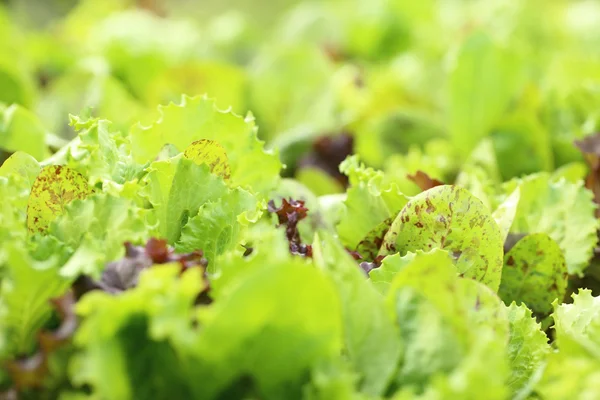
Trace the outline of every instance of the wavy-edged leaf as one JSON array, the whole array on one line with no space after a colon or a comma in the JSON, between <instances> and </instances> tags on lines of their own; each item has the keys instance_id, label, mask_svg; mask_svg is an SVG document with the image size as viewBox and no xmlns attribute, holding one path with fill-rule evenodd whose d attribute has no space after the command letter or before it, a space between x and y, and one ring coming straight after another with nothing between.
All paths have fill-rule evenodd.
<instances>
[{"instance_id":1,"label":"wavy-edged leaf","mask_svg":"<svg viewBox=\"0 0 600 400\"><path fill-rule=\"evenodd\" d=\"M553 182L548 173L539 173L519 180L514 180L504 185L506 192L511 192L519 186L521 195L515 219L511 228L511 232L518 233L545 233L558 243L564 254L569 273L581 275L587 266L597 242L596 232L599 226L599 221L593 216L597 206L592 201L593 194L584 188L581 183L571 183L564 180Z\"/></svg>"},{"instance_id":2,"label":"wavy-edged leaf","mask_svg":"<svg viewBox=\"0 0 600 400\"><path fill-rule=\"evenodd\" d=\"M502 272L502 280L498 294L507 305L514 301L518 304L524 303L537 315L541 317L549 315L552 311L552 303L556 300L562 302L566 291L568 280L568 275L564 257L558 244L547 235L543 233L525 235L504 257L504 264Z\"/></svg>"},{"instance_id":3,"label":"wavy-edged leaf","mask_svg":"<svg viewBox=\"0 0 600 400\"><path fill-rule=\"evenodd\" d=\"M282 265L262 265L247 274L237 287L226 296L214 302L210 313L201 314L200 321L202 328L194 341L195 353L201 361L201 369L194 371L207 378L202 381L202 394L195 398L210 398L245 375L251 377L259 397L271 399L284 398L301 398L301 388L304 382L303 375L320 360L327 360L339 354L342 349L342 325L340 301L333 282L320 270L306 266L302 258L294 257ZM189 343L183 342L182 346L188 347Z\"/></svg>"},{"instance_id":4,"label":"wavy-edged leaf","mask_svg":"<svg viewBox=\"0 0 600 400\"><path fill-rule=\"evenodd\" d=\"M178 156L165 160L153 162L147 169L147 174L141 181L142 188L140 194L150 202L159 222L159 228L160 236L166 238L170 244L176 243L179 239L182 229L192 217L196 216L200 207L210 201L214 201L226 195L229 189L221 177L211 173L208 166L204 164L198 165L193 161L182 156Z\"/></svg>"},{"instance_id":5,"label":"wavy-edged leaf","mask_svg":"<svg viewBox=\"0 0 600 400\"><path fill-rule=\"evenodd\" d=\"M515 399L525 399L531 392L535 383L544 367L547 358L551 351L546 334L542 331L539 323L537 323L530 310L524 305L517 305L514 302L507 307L508 313L510 335L508 345L508 355L510 363L511 373L507 383L513 394Z\"/></svg>"},{"instance_id":6,"label":"wavy-edged leaf","mask_svg":"<svg viewBox=\"0 0 600 400\"><path fill-rule=\"evenodd\" d=\"M49 255L45 261L37 261L28 254L27 250L12 243L7 250L6 271L0 285L0 346L0 358L27 355L33 349L35 337L42 325L48 321L51 311L51 305L49 300L61 294L68 288L70 281L59 276L58 269L59 265L57 255Z\"/></svg>"},{"instance_id":7,"label":"wavy-edged leaf","mask_svg":"<svg viewBox=\"0 0 600 400\"><path fill-rule=\"evenodd\" d=\"M216 140L225 149L231 168L231 177L232 183L243 186L250 186L254 191L263 193L273 188L278 182L281 165L276 152L264 150L264 143L257 138L257 129L251 116L244 118L229 111L222 111L217 108L214 101L205 97L191 97L183 96L182 102L178 105L172 103L167 106L159 106L161 117L150 127L134 126L131 131L132 154L137 162L143 163L154 159L165 144L171 143L182 152L193 142L203 139Z\"/></svg>"},{"instance_id":8,"label":"wavy-edged leaf","mask_svg":"<svg viewBox=\"0 0 600 400\"><path fill-rule=\"evenodd\" d=\"M195 334L191 329L192 307L194 300L204 285L201 268L190 268L181 273L181 267L177 262L148 268L140 276L138 286L117 296L99 290L88 293L77 303L76 312L82 319L82 323L75 335L74 341L79 350L73 359L70 371L72 380L77 385L89 385L98 397L115 399L168 397L174 395L178 398L196 398L192 388L204 384L193 379L189 368L190 352L189 342L185 353L177 353L173 347L173 342L186 335ZM139 360L131 365L131 359Z\"/></svg>"},{"instance_id":9,"label":"wavy-edged leaf","mask_svg":"<svg viewBox=\"0 0 600 400\"><path fill-rule=\"evenodd\" d=\"M230 191L214 201L210 201L200 207L197 214L189 219L186 225L182 228L181 235L175 247L179 252L202 250L209 262L209 268L214 271L215 267L214 263L215 257L232 248L238 243L239 233L242 226L240 219L243 213L252 213L257 208L257 199L248 192L238 188Z\"/></svg>"},{"instance_id":10,"label":"wavy-edged leaf","mask_svg":"<svg viewBox=\"0 0 600 400\"><path fill-rule=\"evenodd\" d=\"M571 355L576 355L581 354L595 357L598 361L600 358L600 296L596 297L592 296L592 292L587 289L580 289L578 293L573 295L573 304L560 304L555 301L555 310L553 316L555 323L554 327L556 334L556 342L560 350Z\"/></svg>"},{"instance_id":11,"label":"wavy-edged leaf","mask_svg":"<svg viewBox=\"0 0 600 400\"><path fill-rule=\"evenodd\" d=\"M444 252L432 252L417 255L395 275L386 298L388 309L396 316L405 350L397 375L396 381L399 386L413 386L418 393L427 389L429 385L437 381L435 391L448 389L455 385L452 377L456 374L460 375L472 370L464 364L476 363L481 370L488 361L492 367L497 368L495 376L487 378L493 381L503 376L500 367L503 361L495 357L488 359L478 350L484 350L479 346L499 346L495 351L502 351L508 340L508 322L504 306L499 298L486 286L473 280L458 277L452 262Z\"/></svg>"},{"instance_id":12,"label":"wavy-edged leaf","mask_svg":"<svg viewBox=\"0 0 600 400\"><path fill-rule=\"evenodd\" d=\"M33 184L28 202L27 213L27 226L30 232L45 232L52 221L64 212L66 206L75 199L83 199L92 193L93 189L89 186L85 177L77 172L67 167L61 166L47 166L42 169Z\"/></svg>"},{"instance_id":13,"label":"wavy-edged leaf","mask_svg":"<svg viewBox=\"0 0 600 400\"><path fill-rule=\"evenodd\" d=\"M106 184L115 183L121 185L138 177L144 166L135 162L131 154L131 147L129 138L121 132L114 129L110 121L103 119L87 119L70 115L70 125L78 132L78 136L52 156L43 162L43 165L60 164L65 165L81 173L87 177L90 184L94 185L99 182Z\"/></svg>"},{"instance_id":14,"label":"wavy-edged leaf","mask_svg":"<svg viewBox=\"0 0 600 400\"><path fill-rule=\"evenodd\" d=\"M349 177L350 187L347 192L347 196L344 202L345 208L337 227L337 231L343 244L350 248L356 248L361 241L388 218L393 217L400 211L407 201L406 197L399 191L396 184L383 184L383 172L369 168L362 164L357 156L350 156L340 166L340 170Z\"/></svg>"},{"instance_id":15,"label":"wavy-edged leaf","mask_svg":"<svg viewBox=\"0 0 600 400\"><path fill-rule=\"evenodd\" d=\"M53 236L73 250L71 257L61 268L61 274L70 277L75 277L82 273L98 277L106 263L122 257L124 252L123 242L141 242L148 238L156 225L149 214L149 210L143 210L139 208L129 199L116 197L103 193L93 195L86 199L74 201L66 207L64 213L51 224L48 233Z\"/></svg>"}]
</instances>

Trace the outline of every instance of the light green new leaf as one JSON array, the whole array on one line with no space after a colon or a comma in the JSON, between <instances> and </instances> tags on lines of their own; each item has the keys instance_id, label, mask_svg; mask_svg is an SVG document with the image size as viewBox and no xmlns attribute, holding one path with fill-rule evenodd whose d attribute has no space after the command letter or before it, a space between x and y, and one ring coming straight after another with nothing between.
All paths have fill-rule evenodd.
<instances>
[{"instance_id":1,"label":"light green new leaf","mask_svg":"<svg viewBox=\"0 0 600 400\"><path fill-rule=\"evenodd\" d=\"M455 369L448 375L435 377L431 385L427 387L425 393L417 399L447 399L480 400L484 392L486 400L503 400L511 397L505 382L508 372L506 358L504 338L496 337L486 332L474 343L469 352L461 360Z\"/></svg>"},{"instance_id":2,"label":"light green new leaf","mask_svg":"<svg viewBox=\"0 0 600 400\"><path fill-rule=\"evenodd\" d=\"M28 254L26 249L13 244L7 250L8 255L5 265L6 271L0 284L0 345L0 358L28 355L34 348L36 335L38 331L50 317L52 306L49 300L62 294L70 286L70 281L59 276L58 269L58 259L56 255L48 255L44 261L37 261Z\"/></svg>"},{"instance_id":3,"label":"light green new leaf","mask_svg":"<svg viewBox=\"0 0 600 400\"><path fill-rule=\"evenodd\" d=\"M480 281L496 291L500 284L502 269L503 241L500 229L483 203L461 187L444 185L435 187L412 198L397 216L392 227L384 239L383 249L387 243L392 243L403 254L420 250L426 251L436 248L445 249L454 257L459 274L466 277Z\"/></svg>"},{"instance_id":4,"label":"light green new leaf","mask_svg":"<svg viewBox=\"0 0 600 400\"><path fill-rule=\"evenodd\" d=\"M26 211L26 206L28 198L28 190L18 186L22 182L17 182L12 178L0 177L0 197L13 199L10 203L5 204L0 210L0 223L2 227L0 231L0 241L4 244L14 240L25 241L29 233L26 223L27 216ZM2 246L0 246L0 260L3 260L4 256Z\"/></svg>"},{"instance_id":5,"label":"light green new leaf","mask_svg":"<svg viewBox=\"0 0 600 400\"><path fill-rule=\"evenodd\" d=\"M556 342L560 350L571 355L576 355L581 354L595 357L597 361L600 357L600 297L593 297L591 291L586 289L580 289L578 293L573 295L573 304L560 304L555 301L555 311L553 315L555 323L554 328L556 332Z\"/></svg>"},{"instance_id":6,"label":"light green new leaf","mask_svg":"<svg viewBox=\"0 0 600 400\"><path fill-rule=\"evenodd\" d=\"M461 166L461 170L456 179L455 184L463 187L476 197L482 201L488 208L492 209L492 199L495 193L495 186L502 181L499 172L495 152L491 140L484 138L471 153L465 163Z\"/></svg>"},{"instance_id":7,"label":"light green new leaf","mask_svg":"<svg viewBox=\"0 0 600 400\"><path fill-rule=\"evenodd\" d=\"M94 185L98 182L123 184L128 181L135 179L140 173L144 166L134 162L131 154L129 138L118 131L111 130L111 122L106 120L94 119L85 120L79 117L70 116L70 124L78 132L78 136L51 157L43 162L44 165L63 164L81 173L87 177L90 184Z\"/></svg>"},{"instance_id":8,"label":"light green new leaf","mask_svg":"<svg viewBox=\"0 0 600 400\"><path fill-rule=\"evenodd\" d=\"M221 254L225 251L234 247L238 242L241 225L239 221L240 214L253 212L257 206L256 198L242 189L237 188L228 191L220 198L214 201L210 201L201 206L197 214L188 221L181 231L181 236L175 246L179 252L188 252L201 249L209 262L210 271L215 271L214 261L216 256Z\"/></svg>"},{"instance_id":9,"label":"light green new leaf","mask_svg":"<svg viewBox=\"0 0 600 400\"><path fill-rule=\"evenodd\" d=\"M563 350L550 354L548 362L540 381L535 388L536 393L544 399L551 400L566 400L579 399L592 400L600 397L600 361L596 358L579 355L573 355Z\"/></svg>"},{"instance_id":10,"label":"light green new leaf","mask_svg":"<svg viewBox=\"0 0 600 400\"><path fill-rule=\"evenodd\" d=\"M568 274L563 254L557 243L545 234L540 233L524 236L504 257L504 264L502 272L502 280L498 294L507 305L514 301L518 304L524 303L535 313L541 317L547 316L552 312L554 300L563 301L568 281Z\"/></svg>"},{"instance_id":11,"label":"light green new leaf","mask_svg":"<svg viewBox=\"0 0 600 400\"><path fill-rule=\"evenodd\" d=\"M0 103L0 148L10 152L22 151L27 153L39 160L46 158L49 153L45 143L45 139L46 131L37 117L31 112L19 105L15 104L7 106Z\"/></svg>"},{"instance_id":12,"label":"light green new leaf","mask_svg":"<svg viewBox=\"0 0 600 400\"><path fill-rule=\"evenodd\" d=\"M87 294L77 303L76 310L82 321L74 340L79 351L72 361L70 373L74 383L90 385L95 395L104 398L124 399L141 398L167 398L174 394L178 398L194 398L194 387L201 386L203 381L192 378L195 371L189 364L189 351L178 354L170 342L192 335L193 303L204 284L200 269L192 268L180 275L181 269L179 265L168 264L150 268L142 273L137 287L118 296L114 296L101 291L94 291ZM139 360L132 364L131 359Z\"/></svg>"},{"instance_id":13,"label":"light green new leaf","mask_svg":"<svg viewBox=\"0 0 600 400\"><path fill-rule=\"evenodd\" d=\"M412 263L416 257L417 257L424 252L418 250L415 254L410 252L403 256L397 253L385 257L381 262L381 266L370 271L369 276L370 280L373 284L383 295L387 294L391 284L396 274L408 265ZM441 252L445 253L450 261L451 259L446 251L438 249L434 249L431 253Z\"/></svg>"},{"instance_id":14,"label":"light green new leaf","mask_svg":"<svg viewBox=\"0 0 600 400\"><path fill-rule=\"evenodd\" d=\"M374 230L381 226L385 220L396 215L407 202L406 197L398 191L398 186L394 184L384 185L383 180L383 172L368 168L360 162L358 156L350 156L340 166L340 170L349 177L350 185L345 202L345 210L342 214L340 222L337 226L337 231L341 241L348 247L353 249L357 247L362 240Z\"/></svg>"},{"instance_id":15,"label":"light green new leaf","mask_svg":"<svg viewBox=\"0 0 600 400\"><path fill-rule=\"evenodd\" d=\"M502 241L505 242L509 233L515 218L520 198L520 189L516 188L497 208L493 211L492 216L500 228L502 235Z\"/></svg>"},{"instance_id":16,"label":"light green new leaf","mask_svg":"<svg viewBox=\"0 0 600 400\"><path fill-rule=\"evenodd\" d=\"M40 165L35 158L27 153L21 151L17 151L10 156L0 167L0 176L8 177L13 176L18 177L25 181L30 189L33 185L35 180L40 171Z\"/></svg>"},{"instance_id":17,"label":"light green new leaf","mask_svg":"<svg viewBox=\"0 0 600 400\"><path fill-rule=\"evenodd\" d=\"M548 173L539 173L520 180L514 180L505 184L505 192L509 193L519 187L521 195L515 219L511 228L511 232L518 233L545 233L558 243L565 257L569 274L582 274L592 256L593 250L597 242L596 232L599 226L598 220L594 217L595 205L592 200L593 194L584 188L581 183L571 183L564 180L553 182Z\"/></svg>"},{"instance_id":18,"label":"light green new leaf","mask_svg":"<svg viewBox=\"0 0 600 400\"><path fill-rule=\"evenodd\" d=\"M228 111L220 111L213 101L205 97L190 97L184 96L180 105L173 104L159 107L161 117L150 127L134 126L131 131L132 154L137 162L144 163L154 159L165 144L171 143L182 152L193 142L203 139L216 140L225 149L231 168L231 179L234 184L251 187L254 191L263 193L273 188L277 183L281 166L277 153L264 150L264 143L257 139L257 130L251 116L243 118Z\"/></svg>"},{"instance_id":19,"label":"light green new leaf","mask_svg":"<svg viewBox=\"0 0 600 400\"><path fill-rule=\"evenodd\" d=\"M194 353L201 365L193 372L202 378L202 392L194 398L214 398L216 394L245 375L251 377L258 396L266 399L299 398L304 381L303 376L319 363L338 355L342 347L342 323L339 299L333 284L323 272L308 265L301 258L295 257L283 265L264 265L248 274L243 281L227 296L216 301L210 309L198 315L199 323L202 328L194 342ZM190 343L182 343L187 349Z\"/></svg>"},{"instance_id":20,"label":"light green new leaf","mask_svg":"<svg viewBox=\"0 0 600 400\"><path fill-rule=\"evenodd\" d=\"M11 197L11 206L16 207L25 211L27 206L28 198L32 187L40 171L40 164L30 154L19 151L11 155L0 167L0 176L5 177L10 181L10 189L18 193ZM7 203L7 208L9 208Z\"/></svg>"},{"instance_id":21,"label":"light green new leaf","mask_svg":"<svg viewBox=\"0 0 600 400\"><path fill-rule=\"evenodd\" d=\"M320 232L313 243L313 251L315 264L324 271L334 282L342 303L343 328L345 349L347 353L351 364L359 376L359 386L364 393L372 395L380 395L384 393L396 368L401 353L402 347L398 331L384 306L383 299L365 277L363 272L356 263L338 243L326 232Z\"/></svg>"},{"instance_id":22,"label":"light green new leaf","mask_svg":"<svg viewBox=\"0 0 600 400\"><path fill-rule=\"evenodd\" d=\"M508 355L510 363L510 377L506 383L511 390L515 399L525 399L531 392L545 365L546 360L551 351L546 334L542 332L540 324L533 318L530 310L524 305L517 306L514 302L507 307L508 313L510 336L508 344Z\"/></svg>"},{"instance_id":23,"label":"light green new leaf","mask_svg":"<svg viewBox=\"0 0 600 400\"><path fill-rule=\"evenodd\" d=\"M84 200L78 200L73 202L65 208L65 212L50 225L48 233L72 249L73 253L70 258L61 269L61 274L70 277L75 277L82 273L98 276L107 262L113 261L123 256L124 252L123 243L129 241L135 243L146 241L155 226L148 210L143 210L135 206L132 201L125 198L119 198L105 194L95 194Z\"/></svg>"},{"instance_id":24,"label":"light green new leaf","mask_svg":"<svg viewBox=\"0 0 600 400\"><path fill-rule=\"evenodd\" d=\"M472 280L458 277L452 262L444 252L418 253L410 262L397 272L388 292L386 301L389 308L396 316L405 350L401 365L397 373L397 384L401 386L413 386L418 393L425 390L431 382L436 382L442 386L435 389L444 391L454 385L452 374L475 373L471 367L464 370L464 362L478 364L481 370L488 361L497 368L495 378L502 377L501 359L494 358L486 359L485 352L476 350L482 345L494 343L502 351L508 340L508 323L504 307L498 297L486 286ZM440 374L449 376L445 384L436 379ZM467 361L476 354L475 360Z\"/></svg>"},{"instance_id":25,"label":"light green new leaf","mask_svg":"<svg viewBox=\"0 0 600 400\"><path fill-rule=\"evenodd\" d=\"M5 202L0 211L0 225L3 229L0 232L0 242L5 244L17 238L22 241L26 240L28 235L27 222L27 206L29 199L31 189L40 170L39 163L31 156L26 153L18 151L9 157L0 167L0 197L6 199L10 199L10 201ZM0 261L5 255L0 247Z\"/></svg>"},{"instance_id":26,"label":"light green new leaf","mask_svg":"<svg viewBox=\"0 0 600 400\"><path fill-rule=\"evenodd\" d=\"M64 212L66 206L74 200L84 198L91 194L93 190L88 184L86 178L77 172L67 167L58 166L47 166L42 169L36 178L32 187L28 202L27 211L27 226L30 232L45 232L52 221Z\"/></svg>"},{"instance_id":27,"label":"light green new leaf","mask_svg":"<svg viewBox=\"0 0 600 400\"><path fill-rule=\"evenodd\" d=\"M215 201L225 196L229 190L222 178L211 173L208 166L204 164L200 165L180 155L166 160L153 162L147 169L147 174L141 181L142 188L140 194L151 203L159 221L159 229L161 236L167 239L169 243L174 244L179 240L182 228L187 224L189 219L197 215L200 207L210 201Z\"/></svg>"}]
</instances>

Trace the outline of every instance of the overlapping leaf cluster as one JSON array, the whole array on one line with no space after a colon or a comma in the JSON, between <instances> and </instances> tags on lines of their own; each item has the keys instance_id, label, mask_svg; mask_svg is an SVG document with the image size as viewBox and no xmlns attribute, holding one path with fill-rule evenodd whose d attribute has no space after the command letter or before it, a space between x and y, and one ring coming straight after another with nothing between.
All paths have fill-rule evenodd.
<instances>
[{"instance_id":1,"label":"overlapping leaf cluster","mask_svg":"<svg viewBox=\"0 0 600 400\"><path fill-rule=\"evenodd\" d=\"M387 0L299 2L286 8L274 1L264 8L239 4L239 12L218 13L218 1L204 9L211 17L197 16L181 1L82 0L65 14L57 1L42 5L28 0L0 7L0 192L5 202L0 215L0 397L46 399L482 399L600 399L600 263L598 259L600 140L600 58L593 56L600 43L600 9L595 2L489 0L456 2ZM51 23L41 29L33 29L40 18Z\"/></svg>"}]
</instances>

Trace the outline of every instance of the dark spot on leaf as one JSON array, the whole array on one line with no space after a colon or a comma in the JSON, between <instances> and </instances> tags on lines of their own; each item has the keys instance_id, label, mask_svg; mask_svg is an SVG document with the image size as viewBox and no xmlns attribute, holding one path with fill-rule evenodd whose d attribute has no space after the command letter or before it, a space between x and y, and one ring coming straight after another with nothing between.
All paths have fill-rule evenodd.
<instances>
[{"instance_id":1,"label":"dark spot on leaf","mask_svg":"<svg viewBox=\"0 0 600 400\"><path fill-rule=\"evenodd\" d=\"M436 179L432 179L429 175L419 169L414 175L407 174L407 178L414 182L422 191L428 190L436 186L443 185L444 183Z\"/></svg>"},{"instance_id":2,"label":"dark spot on leaf","mask_svg":"<svg viewBox=\"0 0 600 400\"><path fill-rule=\"evenodd\" d=\"M286 231L286 236L289 243L289 248L291 253L297 255L312 257L312 245L302 244L297 224L303 219L307 217L308 208L304 206L305 202L301 200L294 200L290 198L289 200L283 199L280 207L276 207L274 201L270 200L268 204L268 211L277 215L278 217L279 226L285 225Z\"/></svg>"}]
</instances>

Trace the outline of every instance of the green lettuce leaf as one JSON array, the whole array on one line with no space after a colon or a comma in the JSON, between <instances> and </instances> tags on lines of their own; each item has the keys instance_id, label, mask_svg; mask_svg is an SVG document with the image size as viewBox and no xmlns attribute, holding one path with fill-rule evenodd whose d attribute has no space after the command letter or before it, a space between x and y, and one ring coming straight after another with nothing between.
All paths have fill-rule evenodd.
<instances>
[{"instance_id":1,"label":"green lettuce leaf","mask_svg":"<svg viewBox=\"0 0 600 400\"><path fill-rule=\"evenodd\" d=\"M444 252L420 253L396 274L386 298L388 308L396 316L405 350L396 378L396 385L409 387L417 393L425 393L425 397L437 398L432 393L456 393L467 392L470 388L460 384L464 376L481 376L481 370L493 365L496 374L486 374L485 382L502 393L505 368L503 356L509 333L506 312L499 298L486 286L472 280L458 277L452 262Z\"/></svg>"},{"instance_id":2,"label":"green lettuce leaf","mask_svg":"<svg viewBox=\"0 0 600 400\"><path fill-rule=\"evenodd\" d=\"M138 286L117 296L99 291L88 292L78 303L76 309L82 321L73 341L79 350L71 365L70 374L75 385L89 385L95 395L104 398L145 398L177 396L194 399L196 390L203 385L202 380L195 379L189 351L181 352L171 344L176 340L184 341L185 337L193 333L192 327L194 299L202 289L203 282L200 269L192 268L183 273L179 279L180 265L166 264L148 269L141 274Z\"/></svg>"},{"instance_id":3,"label":"green lettuce leaf","mask_svg":"<svg viewBox=\"0 0 600 400\"><path fill-rule=\"evenodd\" d=\"M27 236L27 205L31 189L40 170L38 162L31 156L23 152L14 152L0 167L0 196L5 199L10 199L10 201L5 203L0 212L0 224L3 228L0 232L0 241L5 244L15 239L25 240Z\"/></svg>"},{"instance_id":4,"label":"green lettuce leaf","mask_svg":"<svg viewBox=\"0 0 600 400\"><path fill-rule=\"evenodd\" d=\"M573 295L573 304L560 304L555 301L555 310L553 316L555 322L554 329L556 333L556 342L560 350L570 355L577 355L581 354L595 357L597 361L600 357L600 297L593 297L591 291L586 289L580 289L578 293Z\"/></svg>"},{"instance_id":5,"label":"green lettuce leaf","mask_svg":"<svg viewBox=\"0 0 600 400\"><path fill-rule=\"evenodd\" d=\"M211 201L216 202L230 191L222 178L212 174L206 164L199 165L181 155L177 156L166 160L153 162L147 169L147 174L141 181L140 195L149 201L159 222L159 231L161 236L167 239L169 243L174 244L180 239L182 228L188 223L189 219L197 215L200 207Z\"/></svg>"},{"instance_id":6,"label":"green lettuce leaf","mask_svg":"<svg viewBox=\"0 0 600 400\"><path fill-rule=\"evenodd\" d=\"M582 183L572 183L562 180L558 182L552 181L548 173L539 173L519 180L510 181L504 185L505 192L510 193L519 186L521 195L515 219L511 228L511 232L518 233L545 233L558 243L564 254L569 274L581 275L587 266L597 242L596 232L600 222L593 216L596 206L592 200L592 193L582 187Z\"/></svg>"},{"instance_id":7,"label":"green lettuce leaf","mask_svg":"<svg viewBox=\"0 0 600 400\"><path fill-rule=\"evenodd\" d=\"M199 365L195 371L196 376L203 376L201 398L209 398L246 376L256 396L267 399L288 398L299 398L305 380L303 376L322 361L339 354L342 346L342 325L340 303L335 287L325 274L309 266L300 258L296 257L281 265L256 265L228 296L217 300L210 309L198 315L202 329L194 342L194 353L199 359ZM231 396L237 398L244 392ZM187 349L190 343L183 343Z\"/></svg>"},{"instance_id":8,"label":"green lettuce leaf","mask_svg":"<svg viewBox=\"0 0 600 400\"><path fill-rule=\"evenodd\" d=\"M501 182L501 178L493 145L490 139L484 138L471 153L469 157L463 165L456 179L455 184L463 187L484 203L488 208L492 209L492 199L495 193L495 186Z\"/></svg>"},{"instance_id":9,"label":"green lettuce leaf","mask_svg":"<svg viewBox=\"0 0 600 400\"><path fill-rule=\"evenodd\" d=\"M518 58L507 49L503 47L487 34L481 31L476 31L469 35L460 48L449 76L448 89L449 108L448 113L450 135L456 146L464 153L470 152L481 139L487 135L506 110L517 89L520 78L520 67Z\"/></svg>"},{"instance_id":10,"label":"green lettuce leaf","mask_svg":"<svg viewBox=\"0 0 600 400\"><path fill-rule=\"evenodd\" d=\"M600 396L600 361L596 358L589 357L578 355L571 355L565 352L560 351L549 355L548 364L540 381L535 388L536 393L544 399L553 400L566 400L572 399L575 393L577 398L582 399L594 399Z\"/></svg>"},{"instance_id":11,"label":"green lettuce leaf","mask_svg":"<svg viewBox=\"0 0 600 400\"><path fill-rule=\"evenodd\" d=\"M17 151L4 161L0 167L0 176L9 177L13 177L19 180L23 180L28 193L34 183L36 178L40 171L40 165L34 157L27 153L21 151Z\"/></svg>"},{"instance_id":12,"label":"green lettuce leaf","mask_svg":"<svg viewBox=\"0 0 600 400\"><path fill-rule=\"evenodd\" d=\"M70 285L70 281L59 275L60 257L56 254L45 254L44 260L39 261L32 257L25 248L13 244L8 247L6 261L3 267L3 274L0 286L0 333L2 337L0 341L0 358L12 358L18 356L26 356L33 350L38 330L50 319L52 307L50 299L60 296Z\"/></svg>"},{"instance_id":13,"label":"green lettuce leaf","mask_svg":"<svg viewBox=\"0 0 600 400\"><path fill-rule=\"evenodd\" d=\"M480 281L496 291L500 284L502 269L502 258L503 248L502 235L499 228L486 207L466 190L457 186L436 186L412 198L397 216L391 228L384 238L383 248L397 249L403 254L420 250L426 251L435 248L446 249L455 260L458 272L463 276Z\"/></svg>"},{"instance_id":14,"label":"green lettuce leaf","mask_svg":"<svg viewBox=\"0 0 600 400\"><path fill-rule=\"evenodd\" d=\"M506 240L513 224L519 204L520 196L520 189L516 188L503 202L499 204L492 214L492 216L500 228L501 230L503 242L506 242Z\"/></svg>"},{"instance_id":15,"label":"green lettuce leaf","mask_svg":"<svg viewBox=\"0 0 600 400\"><path fill-rule=\"evenodd\" d=\"M511 372L507 384L516 399L525 399L531 392L536 382L540 377L546 363L546 361L551 352L551 348L548 342L548 337L541 331L541 327L532 316L531 312L524 304L517 306L514 302L508 306L508 313L510 336L508 344L508 354Z\"/></svg>"},{"instance_id":16,"label":"green lettuce leaf","mask_svg":"<svg viewBox=\"0 0 600 400\"><path fill-rule=\"evenodd\" d=\"M399 192L395 184L384 185L383 180L384 176L382 172L365 167L359 160L358 156L351 156L340 165L340 170L349 177L350 185L345 202L345 210L337 227L337 231L341 241L348 247L353 249L357 247L360 241L369 235L371 231L377 227L387 219L396 215L407 202L406 197Z\"/></svg>"},{"instance_id":17,"label":"green lettuce leaf","mask_svg":"<svg viewBox=\"0 0 600 400\"><path fill-rule=\"evenodd\" d=\"M71 125L79 132L77 137L50 158L44 161L43 165L61 164L69 167L77 171L86 177L91 185L112 181L117 184L123 184L138 177L144 166L135 163L131 155L129 139L119 131L111 131L111 124L108 120L94 119L85 120L79 117L71 116L70 121Z\"/></svg>"},{"instance_id":18,"label":"green lettuce leaf","mask_svg":"<svg viewBox=\"0 0 600 400\"><path fill-rule=\"evenodd\" d=\"M46 145L46 131L42 123L33 113L19 105L15 104L8 106L0 103L0 148L9 152L23 151L34 157L39 161L50 155Z\"/></svg>"},{"instance_id":19,"label":"green lettuce leaf","mask_svg":"<svg viewBox=\"0 0 600 400\"><path fill-rule=\"evenodd\" d=\"M381 266L370 271L369 276L370 280L377 289L384 295L387 293L397 273L407 266L411 264L418 255L423 253L422 251L418 251L414 253L409 252L405 255L401 257L399 253L387 256L381 261ZM440 252L447 254L448 258L451 259L449 255L446 251L439 249L433 249L431 252L435 253Z\"/></svg>"},{"instance_id":20,"label":"green lettuce leaf","mask_svg":"<svg viewBox=\"0 0 600 400\"><path fill-rule=\"evenodd\" d=\"M257 206L257 200L248 192L237 188L228 190L222 197L213 201L209 201L200 207L197 214L189 219L182 229L180 237L175 246L178 251L187 252L201 249L209 263L209 270L215 270L214 262L217 256L237 245L240 235L240 229L246 224L244 216L254 211Z\"/></svg>"},{"instance_id":21,"label":"green lettuce leaf","mask_svg":"<svg viewBox=\"0 0 600 400\"><path fill-rule=\"evenodd\" d=\"M354 261L338 243L327 232L321 232L317 236L313 245L315 264L324 271L333 280L342 304L342 310L344 341L345 348L351 365L358 375L359 387L362 392L371 395L382 395L389 384L392 376L397 366L403 345L398 339L398 332L384 307L383 298L365 278L364 274Z\"/></svg>"},{"instance_id":22,"label":"green lettuce leaf","mask_svg":"<svg viewBox=\"0 0 600 400\"><path fill-rule=\"evenodd\" d=\"M72 254L70 258L61 268L61 275L69 277L75 277L83 273L98 277L107 262L116 260L124 255L124 242L142 242L150 236L156 225L149 211L138 208L132 201L125 198L119 198L106 194L95 194L84 200L77 200L66 206L64 214L54 221L47 232L71 250Z\"/></svg>"},{"instance_id":23,"label":"green lettuce leaf","mask_svg":"<svg viewBox=\"0 0 600 400\"><path fill-rule=\"evenodd\" d=\"M498 294L507 305L514 301L518 304L524 303L537 315L541 317L549 315L552 311L552 303L556 300L562 303L567 287L568 273L563 254L558 244L547 235L542 233L524 236L504 257L504 264L502 272L502 280Z\"/></svg>"},{"instance_id":24,"label":"green lettuce leaf","mask_svg":"<svg viewBox=\"0 0 600 400\"><path fill-rule=\"evenodd\" d=\"M220 111L213 101L205 97L190 97L184 96L180 105L172 104L158 108L161 116L152 126L144 127L139 124L133 127L131 131L132 155L137 162L144 163L155 158L165 144L173 144L180 152L197 140L204 139L215 140L224 147L231 166L231 179L234 184L252 188L256 192L263 193L273 188L277 183L281 166L277 153L264 150L263 143L257 139L257 130L251 116L243 118L228 111Z\"/></svg>"}]
</instances>

